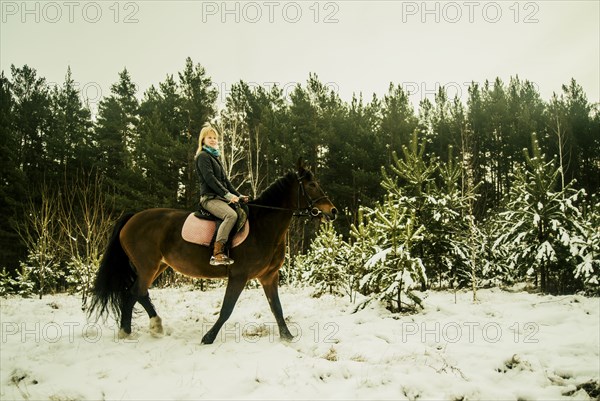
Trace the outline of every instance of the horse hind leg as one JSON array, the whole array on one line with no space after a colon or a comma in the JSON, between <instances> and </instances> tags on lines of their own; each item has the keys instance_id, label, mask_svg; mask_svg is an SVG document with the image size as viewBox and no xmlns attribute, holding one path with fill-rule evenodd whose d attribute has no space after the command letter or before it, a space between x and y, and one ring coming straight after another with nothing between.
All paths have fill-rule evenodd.
<instances>
[{"instance_id":1,"label":"horse hind leg","mask_svg":"<svg viewBox=\"0 0 600 401\"><path fill-rule=\"evenodd\" d=\"M120 323L120 329L118 335L118 339L123 339L127 337L131 334L131 329L133 309L136 302L135 296L131 292L127 292L121 300L120 305L121 310ZM134 287L138 281L134 282Z\"/></svg>"},{"instance_id":2,"label":"horse hind leg","mask_svg":"<svg viewBox=\"0 0 600 401\"><path fill-rule=\"evenodd\" d=\"M158 315L152 302L150 298L148 290L146 288L146 294L138 297L138 301L144 308L148 314L150 319L149 328L152 336L159 337L164 334L164 330L162 324L162 319ZM148 285L148 287L169 267L165 262L160 264L158 269L153 276Z\"/></svg>"},{"instance_id":3,"label":"horse hind leg","mask_svg":"<svg viewBox=\"0 0 600 401\"><path fill-rule=\"evenodd\" d=\"M126 300L124 301L123 305L119 335L121 339L128 337L131 333L131 326L133 310L135 303L139 302L146 311L150 319L150 323L149 325L150 331L153 336L161 336L164 332L162 324L162 320L158 315L149 295L147 289L145 295L138 295L134 292L130 293Z\"/></svg>"},{"instance_id":4,"label":"horse hind leg","mask_svg":"<svg viewBox=\"0 0 600 401\"><path fill-rule=\"evenodd\" d=\"M125 338L131 334L131 325L133 309L136 303L140 303L146 311L150 319L150 331L153 336L161 336L164 332L162 324L162 320L158 315L149 295L148 289L153 281L166 269L166 265L161 265L156 273L150 275L138 276L126 298L122 301L121 327L119 333L119 338Z\"/></svg>"},{"instance_id":5,"label":"horse hind leg","mask_svg":"<svg viewBox=\"0 0 600 401\"><path fill-rule=\"evenodd\" d=\"M164 332L162 324L162 319L159 317L151 300L148 291L146 295L138 297L137 301L142 305L148 314L150 321L149 327L150 331L153 336L161 336Z\"/></svg>"}]
</instances>

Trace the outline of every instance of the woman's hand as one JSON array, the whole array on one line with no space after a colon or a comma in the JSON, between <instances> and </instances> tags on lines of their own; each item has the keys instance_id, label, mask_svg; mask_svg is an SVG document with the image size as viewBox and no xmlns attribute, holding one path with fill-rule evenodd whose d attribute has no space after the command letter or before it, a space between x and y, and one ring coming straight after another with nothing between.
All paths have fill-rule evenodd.
<instances>
[{"instance_id":1,"label":"woman's hand","mask_svg":"<svg viewBox=\"0 0 600 401\"><path fill-rule=\"evenodd\" d=\"M250 199L249 196L241 195L239 196L228 193L225 197L228 201L230 203L239 203L240 201L245 203L249 202Z\"/></svg>"}]
</instances>

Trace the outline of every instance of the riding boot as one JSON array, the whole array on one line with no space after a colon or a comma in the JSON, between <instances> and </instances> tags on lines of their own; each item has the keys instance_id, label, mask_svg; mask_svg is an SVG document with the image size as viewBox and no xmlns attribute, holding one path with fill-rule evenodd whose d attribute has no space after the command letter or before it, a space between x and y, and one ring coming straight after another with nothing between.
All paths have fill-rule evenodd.
<instances>
[{"instance_id":1,"label":"riding boot","mask_svg":"<svg viewBox=\"0 0 600 401\"><path fill-rule=\"evenodd\" d=\"M210 265L229 265L235 262L225 254L224 251L225 244L222 242L215 242L214 247L213 255L210 260Z\"/></svg>"}]
</instances>

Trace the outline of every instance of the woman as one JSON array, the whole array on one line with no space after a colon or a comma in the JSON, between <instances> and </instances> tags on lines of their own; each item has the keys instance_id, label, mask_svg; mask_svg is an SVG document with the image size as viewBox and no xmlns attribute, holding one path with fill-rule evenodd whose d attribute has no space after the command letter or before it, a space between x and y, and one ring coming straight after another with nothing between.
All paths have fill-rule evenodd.
<instances>
[{"instance_id":1,"label":"woman","mask_svg":"<svg viewBox=\"0 0 600 401\"><path fill-rule=\"evenodd\" d=\"M199 144L195 161L200 184L200 202L201 206L222 221L217 232L213 254L210 260L210 265L229 265L235 262L224 253L225 245L232 229L236 225L237 213L228 203L237 203L241 200L245 202L249 199L239 193L230 182L220 161L219 138L218 131L206 122L201 131L199 137Z\"/></svg>"}]
</instances>

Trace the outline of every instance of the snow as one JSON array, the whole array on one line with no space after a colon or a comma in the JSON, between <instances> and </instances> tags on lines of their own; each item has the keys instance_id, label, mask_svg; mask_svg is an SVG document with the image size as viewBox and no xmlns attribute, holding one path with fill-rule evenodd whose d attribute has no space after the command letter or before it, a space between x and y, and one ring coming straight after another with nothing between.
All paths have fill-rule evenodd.
<instances>
[{"instance_id":1,"label":"snow","mask_svg":"<svg viewBox=\"0 0 600 401\"><path fill-rule=\"evenodd\" d=\"M187 288L151 290L151 295L165 326L165 336L154 338L149 332L147 314L139 313L134 316L134 336L129 340L116 340L116 329L111 322L87 322L77 296L62 295L48 296L41 300L12 297L1 300L0 316L1 330L0 399L61 400L86 399L162 399L308 399L537 400L590 399L587 393L576 386L600 378L599 299L580 296L543 296L522 292L510 292L492 289L478 291L479 302L473 304L471 292L450 293L429 291L421 294L425 307L421 313L410 315L392 314L379 304L373 303L353 314L356 305L345 298L326 296L311 298L312 289L282 287L280 293L290 329L297 336L292 343L280 343L277 329L262 290L249 288L243 292L229 321L212 345L201 345L201 337L215 320L221 304L224 287L203 292Z\"/></svg>"},{"instance_id":2,"label":"snow","mask_svg":"<svg viewBox=\"0 0 600 401\"><path fill-rule=\"evenodd\" d=\"M387 248L382 250L376 253L366 262L365 266L369 268L375 266L380 263L384 262L387 258L388 254L390 254L393 250L393 248L389 247Z\"/></svg>"}]
</instances>

